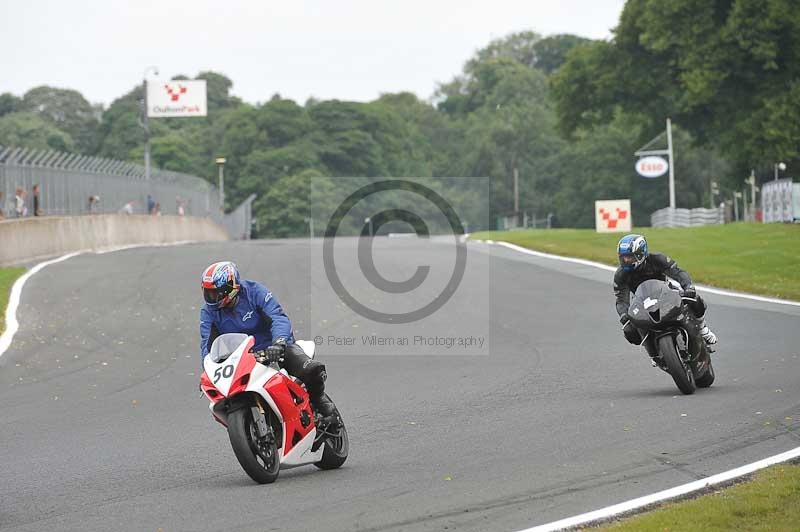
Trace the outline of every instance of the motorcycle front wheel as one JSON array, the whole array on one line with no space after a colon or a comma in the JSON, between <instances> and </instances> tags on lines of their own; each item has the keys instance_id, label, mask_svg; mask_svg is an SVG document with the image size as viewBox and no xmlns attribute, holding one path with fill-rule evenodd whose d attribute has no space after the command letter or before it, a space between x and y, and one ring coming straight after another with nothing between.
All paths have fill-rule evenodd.
<instances>
[{"instance_id":1,"label":"motorcycle front wheel","mask_svg":"<svg viewBox=\"0 0 800 532\"><path fill-rule=\"evenodd\" d=\"M279 473L280 465L275 439L270 430L270 435L266 438L259 439L250 408L242 408L231 413L228 417L228 434L235 456L246 473L255 481L261 484L273 483L277 478Z\"/></svg>"},{"instance_id":2,"label":"motorcycle front wheel","mask_svg":"<svg viewBox=\"0 0 800 532\"><path fill-rule=\"evenodd\" d=\"M659 337L657 343L659 353L676 385L683 394L689 395L695 393L696 387L693 373L689 367L682 360L676 348L674 338L670 335Z\"/></svg>"}]
</instances>

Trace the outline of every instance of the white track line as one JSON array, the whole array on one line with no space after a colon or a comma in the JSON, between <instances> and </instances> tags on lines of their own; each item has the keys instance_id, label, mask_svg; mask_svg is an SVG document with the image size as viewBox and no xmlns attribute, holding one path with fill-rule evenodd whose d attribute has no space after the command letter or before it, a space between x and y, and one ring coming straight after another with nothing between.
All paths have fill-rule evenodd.
<instances>
[{"instance_id":1,"label":"white track line","mask_svg":"<svg viewBox=\"0 0 800 532\"><path fill-rule=\"evenodd\" d=\"M605 519L681 496L736 479L772 465L788 461L800 457L800 447L747 465L696 481L604 508L572 517L526 529L519 532L544 532L555 531Z\"/></svg>"},{"instance_id":2,"label":"white track line","mask_svg":"<svg viewBox=\"0 0 800 532\"><path fill-rule=\"evenodd\" d=\"M572 517L526 529L519 532L544 532L555 531L606 519L654 504L678 497L738 478L775 464L788 461L800 457L800 446L789 451L734 469L710 477L604 508ZM478 241L498 245L526 254L559 261L579 264L610 271L617 271L614 267L584 259L560 256L531 250L517 245L505 242L496 242L492 240ZM771 298L733 291L723 290L702 285L696 285L704 291L721 295L777 304L800 306L800 302Z\"/></svg>"},{"instance_id":3,"label":"white track line","mask_svg":"<svg viewBox=\"0 0 800 532\"><path fill-rule=\"evenodd\" d=\"M513 244L506 242L489 240L485 241L477 241L497 245L511 249L521 253L548 259L579 264L597 268L612 272L616 271L616 268L605 264L583 259L556 255L535 251ZM731 297L747 299L762 302L800 307L800 302L762 296L729 290L721 289L698 284L697 287L705 292Z\"/></svg>"},{"instance_id":4,"label":"white track line","mask_svg":"<svg viewBox=\"0 0 800 532\"><path fill-rule=\"evenodd\" d=\"M68 259L75 256L89 252L84 250L70 253L54 259L37 264L15 281L10 293L9 300L5 315L6 329L0 337L0 358L5 353L10 346L14 336L19 328L19 324L15 314L20 301L22 289L27 280L36 273L45 267ZM169 243L147 244L137 244L113 247L95 251L92 253L99 254L104 254L124 250L143 247L162 247L195 243L198 242L187 240Z\"/></svg>"},{"instance_id":5,"label":"white track line","mask_svg":"<svg viewBox=\"0 0 800 532\"><path fill-rule=\"evenodd\" d=\"M36 265L16 280L12 287L5 315L6 330L0 337L0 355L1 357L10 346L13 338L19 327L19 324L16 317L16 313L21 297L22 288L29 278L46 266L66 260L74 256L81 254L83 252L74 252L55 259L43 262Z\"/></svg>"}]
</instances>

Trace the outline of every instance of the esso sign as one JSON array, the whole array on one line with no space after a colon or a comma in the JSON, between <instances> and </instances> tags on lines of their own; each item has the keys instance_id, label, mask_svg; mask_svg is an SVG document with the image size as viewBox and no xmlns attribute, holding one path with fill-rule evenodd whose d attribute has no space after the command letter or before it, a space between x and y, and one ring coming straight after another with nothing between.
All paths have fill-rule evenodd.
<instances>
[{"instance_id":1,"label":"esso sign","mask_svg":"<svg viewBox=\"0 0 800 532\"><path fill-rule=\"evenodd\" d=\"M663 158L655 156L649 156L639 159L636 163L635 167L638 174L647 178L656 178L666 173L669 168L668 162Z\"/></svg>"}]
</instances>

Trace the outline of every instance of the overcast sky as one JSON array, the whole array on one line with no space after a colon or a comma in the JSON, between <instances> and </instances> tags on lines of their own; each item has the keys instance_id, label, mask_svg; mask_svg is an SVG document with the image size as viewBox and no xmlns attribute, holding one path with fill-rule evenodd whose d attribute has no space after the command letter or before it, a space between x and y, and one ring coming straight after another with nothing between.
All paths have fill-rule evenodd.
<instances>
[{"instance_id":1,"label":"overcast sky","mask_svg":"<svg viewBox=\"0 0 800 532\"><path fill-rule=\"evenodd\" d=\"M448 81L460 72L465 60L491 40L517 31L532 30L544 35L570 33L592 38L609 38L624 5L624 0L390 0L295 0L289 1L243 0L0 0L0 92L10 92L19 96L34 86L45 85L76 89L92 102L107 105L139 83L147 66L156 65L163 80L180 73L192 77L204 69L223 73L235 83L232 92L250 103L264 102L276 92L302 103L308 98L369 101L386 92L412 91L425 100L432 95L438 82Z\"/></svg>"}]
</instances>

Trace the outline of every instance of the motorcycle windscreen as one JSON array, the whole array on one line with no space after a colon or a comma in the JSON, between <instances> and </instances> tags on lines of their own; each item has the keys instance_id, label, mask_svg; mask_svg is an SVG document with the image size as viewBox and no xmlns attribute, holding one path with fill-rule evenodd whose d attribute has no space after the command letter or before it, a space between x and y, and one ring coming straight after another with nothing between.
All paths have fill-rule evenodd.
<instances>
[{"instance_id":1,"label":"motorcycle windscreen","mask_svg":"<svg viewBox=\"0 0 800 532\"><path fill-rule=\"evenodd\" d=\"M218 336L213 343L209 355L214 363L219 363L225 360L244 342L248 340L248 335L241 333L228 333Z\"/></svg>"},{"instance_id":2,"label":"motorcycle windscreen","mask_svg":"<svg viewBox=\"0 0 800 532\"><path fill-rule=\"evenodd\" d=\"M635 326L642 328L648 328L656 324L671 320L680 312L681 304L681 298L678 292L672 289L666 282L658 280L647 280L639 285L630 306L629 314Z\"/></svg>"}]
</instances>

